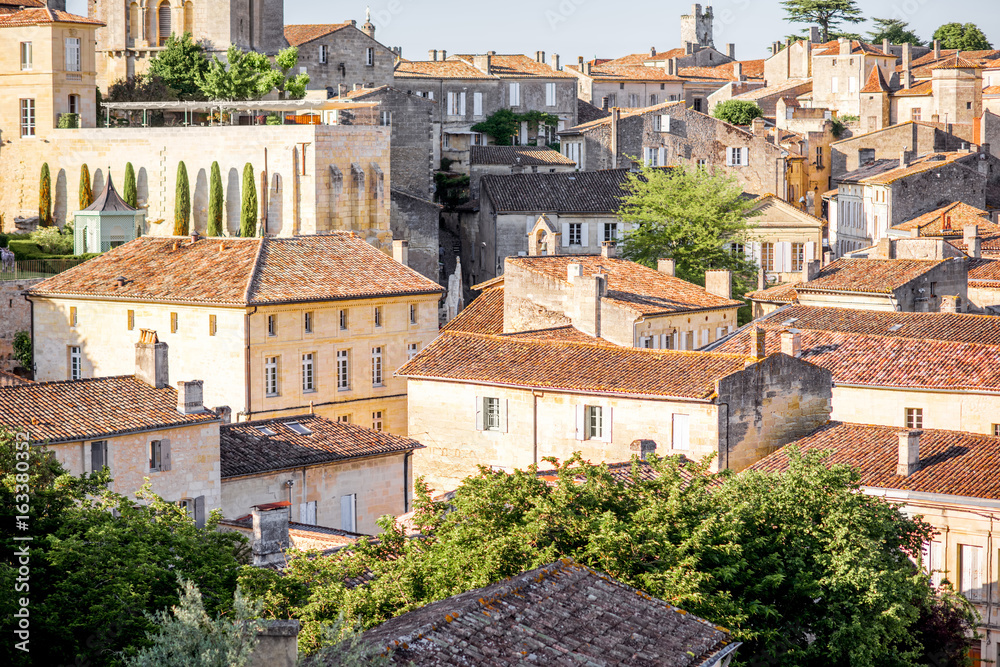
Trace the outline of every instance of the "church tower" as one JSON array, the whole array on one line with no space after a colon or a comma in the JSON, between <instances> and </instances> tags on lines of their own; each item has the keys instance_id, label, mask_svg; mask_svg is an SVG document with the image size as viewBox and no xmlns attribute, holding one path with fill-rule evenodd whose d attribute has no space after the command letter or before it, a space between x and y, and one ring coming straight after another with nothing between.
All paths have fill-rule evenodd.
<instances>
[{"instance_id":1,"label":"church tower","mask_svg":"<svg viewBox=\"0 0 1000 667\"><path fill-rule=\"evenodd\" d=\"M712 6L707 6L703 14L701 4L693 4L691 14L681 16L681 45L692 44L714 48L713 23Z\"/></svg>"}]
</instances>

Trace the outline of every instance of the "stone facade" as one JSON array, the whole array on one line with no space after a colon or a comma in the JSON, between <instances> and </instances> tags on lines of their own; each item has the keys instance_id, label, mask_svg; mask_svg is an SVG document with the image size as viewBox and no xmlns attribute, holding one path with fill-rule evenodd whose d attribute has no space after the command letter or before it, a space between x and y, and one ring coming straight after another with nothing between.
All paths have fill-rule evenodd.
<instances>
[{"instance_id":1,"label":"stone facade","mask_svg":"<svg viewBox=\"0 0 1000 667\"><path fill-rule=\"evenodd\" d=\"M766 281L770 284L783 283L799 279L807 262L822 260L824 225L823 221L774 196L762 197L753 210L751 221L754 226L752 242L744 246L746 257L764 269Z\"/></svg>"},{"instance_id":2,"label":"stone facade","mask_svg":"<svg viewBox=\"0 0 1000 667\"><path fill-rule=\"evenodd\" d=\"M324 89L333 97L358 88L373 88L393 84L393 73L397 55L393 50L383 45L357 27L353 20L341 27L317 38L304 42L294 39L290 30L298 26L285 26L285 34L289 42L298 46L299 54L298 66L300 71L304 70L310 77L309 90Z\"/></svg>"},{"instance_id":3,"label":"stone facade","mask_svg":"<svg viewBox=\"0 0 1000 667\"><path fill-rule=\"evenodd\" d=\"M31 305L24 297L23 292L43 279L30 279L32 280L0 281L0 371L12 371L21 364L13 359L13 343L16 334L21 331L30 332L31 328Z\"/></svg>"},{"instance_id":4,"label":"stone facade","mask_svg":"<svg viewBox=\"0 0 1000 667\"><path fill-rule=\"evenodd\" d=\"M409 244L409 256L408 265L430 279L440 282L445 278L441 273L440 256L440 217L442 206L428 199L418 197L393 189L391 193L391 228L394 239L405 239Z\"/></svg>"},{"instance_id":5,"label":"stone facade","mask_svg":"<svg viewBox=\"0 0 1000 667\"><path fill-rule=\"evenodd\" d=\"M836 48L836 53L824 56L822 52L813 54L812 63L813 89L811 107L829 109L841 116L850 115L861 117L861 92L873 67L879 67L886 81L893 79L896 62L896 56L867 52L857 47L857 43L850 40L841 40Z\"/></svg>"},{"instance_id":6,"label":"stone facade","mask_svg":"<svg viewBox=\"0 0 1000 667\"><path fill-rule=\"evenodd\" d=\"M847 385L838 382L833 390L833 420L906 428L906 412L908 408L922 410L923 428L949 429L989 435L995 435L994 426L1000 422L1000 396L988 391L978 392L974 389L965 389L960 392L950 391L917 390L910 388Z\"/></svg>"},{"instance_id":7,"label":"stone facade","mask_svg":"<svg viewBox=\"0 0 1000 667\"><path fill-rule=\"evenodd\" d=\"M840 176L857 169L865 163L875 159L897 159L902 151L906 150L912 155L921 155L926 153L950 151L959 149L962 142L959 138L931 125L920 122L903 122L903 123L865 134L850 137L831 143L831 176L835 181Z\"/></svg>"}]
</instances>

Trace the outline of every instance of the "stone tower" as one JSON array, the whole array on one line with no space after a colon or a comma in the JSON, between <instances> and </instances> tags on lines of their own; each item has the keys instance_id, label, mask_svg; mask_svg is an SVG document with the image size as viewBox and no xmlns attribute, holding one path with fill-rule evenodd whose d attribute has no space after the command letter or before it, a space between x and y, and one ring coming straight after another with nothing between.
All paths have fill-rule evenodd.
<instances>
[{"instance_id":1,"label":"stone tower","mask_svg":"<svg viewBox=\"0 0 1000 667\"><path fill-rule=\"evenodd\" d=\"M961 57L960 53L932 69L932 89L935 102L935 111L940 123L955 124L971 128L977 119L982 116L982 70L980 66ZM965 136L968 132L963 133L964 128L957 128L956 132Z\"/></svg>"},{"instance_id":2,"label":"stone tower","mask_svg":"<svg viewBox=\"0 0 1000 667\"><path fill-rule=\"evenodd\" d=\"M371 20L371 16L370 7L366 7L366 21L362 27L362 31L366 34L373 39L375 38L375 27Z\"/></svg>"},{"instance_id":3,"label":"stone tower","mask_svg":"<svg viewBox=\"0 0 1000 667\"><path fill-rule=\"evenodd\" d=\"M693 4L692 13L681 17L681 43L686 46L688 44L696 44L701 46L714 48L712 7L707 5L703 14L701 4Z\"/></svg>"}]
</instances>

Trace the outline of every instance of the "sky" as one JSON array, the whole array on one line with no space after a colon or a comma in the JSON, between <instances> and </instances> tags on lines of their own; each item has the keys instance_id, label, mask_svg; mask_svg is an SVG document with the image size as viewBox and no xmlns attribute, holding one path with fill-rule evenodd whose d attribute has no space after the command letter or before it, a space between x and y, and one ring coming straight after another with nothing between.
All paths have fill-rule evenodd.
<instances>
[{"instance_id":1,"label":"sky","mask_svg":"<svg viewBox=\"0 0 1000 667\"><path fill-rule=\"evenodd\" d=\"M537 51L560 54L563 63L575 62L578 56L612 58L656 48L661 51L680 46L679 16L690 11L692 3L673 0L508 0L485 2L478 0L369 0L377 40L386 45L402 47L404 57L414 60L425 60L429 49L443 49L451 53L488 52L533 54ZM800 25L786 22L780 0L719 0L714 3L716 47L723 51L726 43L735 42L737 59L764 58L771 43L799 30ZM995 0L858 0L866 17L902 18L926 41L941 24L949 22L976 22L996 48L1000 48L1000 11ZM362 25L365 17L365 1L356 2L301 0L285 0L285 23L333 23L353 19ZM85 15L86 0L68 0L67 10ZM848 31L866 34L868 23L845 27Z\"/></svg>"}]
</instances>

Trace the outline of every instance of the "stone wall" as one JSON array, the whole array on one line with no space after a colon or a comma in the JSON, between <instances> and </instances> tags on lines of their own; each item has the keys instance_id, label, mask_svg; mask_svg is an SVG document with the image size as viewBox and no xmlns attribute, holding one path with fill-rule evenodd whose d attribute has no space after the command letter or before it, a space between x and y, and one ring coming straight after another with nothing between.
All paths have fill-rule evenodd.
<instances>
[{"instance_id":1,"label":"stone wall","mask_svg":"<svg viewBox=\"0 0 1000 667\"><path fill-rule=\"evenodd\" d=\"M298 66L305 69L310 78L309 90L326 89L334 95L360 87L369 88L392 84L396 55L389 49L354 26L348 26L299 46ZM320 45L327 46L327 59L325 63L320 62ZM369 48L374 49L373 65L367 65L367 52Z\"/></svg>"},{"instance_id":2,"label":"stone wall","mask_svg":"<svg viewBox=\"0 0 1000 667\"><path fill-rule=\"evenodd\" d=\"M962 165L955 162L931 169L897 180L890 185L888 228L900 224L952 202L962 202L981 209L986 209L986 197L987 177L978 166L987 167L986 163ZM991 175L993 179L1000 178L1000 172ZM866 208L872 209L871 201L866 201Z\"/></svg>"},{"instance_id":3,"label":"stone wall","mask_svg":"<svg viewBox=\"0 0 1000 667\"><path fill-rule=\"evenodd\" d=\"M391 230L394 239L405 239L409 242L408 257L408 265L428 278L439 282L443 280L439 268L439 221L442 205L393 189L391 193Z\"/></svg>"},{"instance_id":4,"label":"stone wall","mask_svg":"<svg viewBox=\"0 0 1000 667\"><path fill-rule=\"evenodd\" d=\"M917 123L906 123L874 132L831 143L831 175L834 180L846 173L856 170L861 166L860 157L862 150L874 151L874 159L898 159L903 150L909 151L911 156L958 149L961 144L960 140L936 128Z\"/></svg>"},{"instance_id":5,"label":"stone wall","mask_svg":"<svg viewBox=\"0 0 1000 667\"><path fill-rule=\"evenodd\" d=\"M31 332L31 304L23 297L23 292L41 281L43 279L30 279L32 280L0 281L0 371L10 371L21 365L13 357L13 344L15 335L21 331Z\"/></svg>"},{"instance_id":6,"label":"stone wall","mask_svg":"<svg viewBox=\"0 0 1000 667\"><path fill-rule=\"evenodd\" d=\"M904 390L887 387L856 387L838 383L833 390L833 409L831 420L890 426L905 428L906 408L920 408L923 412L923 427L930 429L945 429L992 435L994 426L1000 422L1000 396L988 393L921 390L910 388Z\"/></svg>"}]
</instances>

